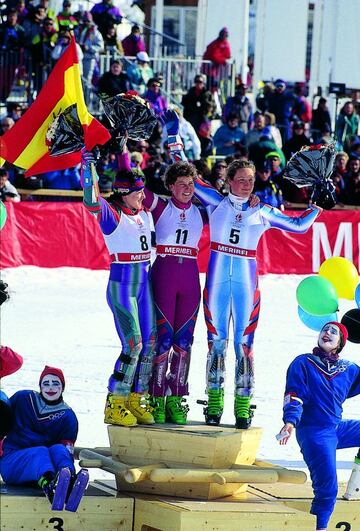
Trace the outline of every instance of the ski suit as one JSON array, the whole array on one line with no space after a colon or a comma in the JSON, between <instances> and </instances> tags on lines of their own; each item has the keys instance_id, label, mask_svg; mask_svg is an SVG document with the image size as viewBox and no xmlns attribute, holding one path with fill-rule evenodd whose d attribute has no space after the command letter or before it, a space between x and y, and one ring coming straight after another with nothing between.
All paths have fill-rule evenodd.
<instances>
[{"instance_id":1,"label":"ski suit","mask_svg":"<svg viewBox=\"0 0 360 531\"><path fill-rule=\"evenodd\" d=\"M360 447L360 420L342 420L342 406L346 399L360 394L360 367L354 363L343 359L339 359L332 363L321 358L317 353L321 350L316 348L312 354L298 355L288 368L283 411L283 421L291 423L296 427L296 435L302 454L310 472L314 494L310 513L317 516L317 528L326 528L334 508L338 490L336 466L336 449L355 447Z\"/></svg>"},{"instance_id":2,"label":"ski suit","mask_svg":"<svg viewBox=\"0 0 360 531\"><path fill-rule=\"evenodd\" d=\"M150 383L150 394L154 396L161 396L170 395L181 396L188 395L188 375L193 337L201 296L198 267L197 263L198 243L200 239L204 223L203 218L198 208L190 202L185 204L179 202L174 198L167 200L162 199L146 189L145 206L151 210L154 221L156 237L156 259L153 265L151 275L157 320L157 343L152 376ZM170 360L170 369L167 375Z\"/></svg>"},{"instance_id":3,"label":"ski suit","mask_svg":"<svg viewBox=\"0 0 360 531\"><path fill-rule=\"evenodd\" d=\"M122 351L115 364L114 370L109 380L108 387L109 392L121 396L128 396L130 392L147 393L152 367L156 335L155 313L149 276L150 266L151 238L150 220L147 212L143 211L133 212L120 203L109 204L104 198L100 197L98 201L93 200L91 188L84 188L84 204L89 211L97 216L112 262L110 266L110 274L107 289L107 302L113 314L116 329L122 345Z\"/></svg>"},{"instance_id":4,"label":"ski suit","mask_svg":"<svg viewBox=\"0 0 360 531\"><path fill-rule=\"evenodd\" d=\"M40 393L29 390L23 390L15 393L10 399L14 419L12 428L4 440L2 448L3 452L0 462L0 472L5 482L11 484L21 484L29 482L37 482L46 471L55 473L63 467L69 467L71 472L75 473L73 450L78 431L78 423L75 413L62 399L58 404L50 405L44 401Z\"/></svg>"},{"instance_id":5,"label":"ski suit","mask_svg":"<svg viewBox=\"0 0 360 531\"><path fill-rule=\"evenodd\" d=\"M209 348L207 364L207 389L219 389L224 387L225 373L225 360L228 342L230 320L233 319L234 335L234 346L236 358L235 383L235 394L242 396L251 396L254 387L253 344L255 331L258 321L260 306L260 292L258 286L256 251L261 235L270 228L276 228L290 232L303 233L307 231L320 211L312 207L308 209L298 217L289 217L277 209L261 203L257 207L251 208L249 202L231 194L225 198L212 187L198 179L195 185L195 195L206 208L209 216L211 251L203 297L204 310L207 327Z\"/></svg>"}]
</instances>

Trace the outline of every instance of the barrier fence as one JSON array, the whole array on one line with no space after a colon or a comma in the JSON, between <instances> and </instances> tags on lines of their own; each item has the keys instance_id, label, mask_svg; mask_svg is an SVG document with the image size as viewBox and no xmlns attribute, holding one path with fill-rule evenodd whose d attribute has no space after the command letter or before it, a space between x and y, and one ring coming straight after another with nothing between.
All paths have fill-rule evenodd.
<instances>
[{"instance_id":1,"label":"barrier fence","mask_svg":"<svg viewBox=\"0 0 360 531\"><path fill-rule=\"evenodd\" d=\"M101 232L96 220L88 213L81 203L30 202L14 203L6 202L7 221L1 232L1 249L0 268L30 265L42 267L81 267L91 269L108 269L110 260ZM272 273L285 274L311 274L317 272L322 262L333 255L341 255L352 261L359 270L360 264L360 210L324 211L306 234L293 234L274 229L266 232L261 239L257 254L260 274ZM204 230L201 240L198 262L201 272L206 271L209 249L209 239L208 230ZM299 215L299 212L288 211L288 215Z\"/></svg>"}]
</instances>

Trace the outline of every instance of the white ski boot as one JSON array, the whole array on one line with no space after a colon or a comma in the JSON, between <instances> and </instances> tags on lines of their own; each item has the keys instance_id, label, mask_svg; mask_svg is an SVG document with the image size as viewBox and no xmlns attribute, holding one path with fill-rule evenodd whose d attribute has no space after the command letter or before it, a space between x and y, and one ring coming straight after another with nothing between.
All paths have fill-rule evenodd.
<instances>
[{"instance_id":1,"label":"white ski boot","mask_svg":"<svg viewBox=\"0 0 360 531\"><path fill-rule=\"evenodd\" d=\"M343 495L343 499L350 501L356 500L360 500L360 457L356 457L355 460L345 494Z\"/></svg>"}]
</instances>

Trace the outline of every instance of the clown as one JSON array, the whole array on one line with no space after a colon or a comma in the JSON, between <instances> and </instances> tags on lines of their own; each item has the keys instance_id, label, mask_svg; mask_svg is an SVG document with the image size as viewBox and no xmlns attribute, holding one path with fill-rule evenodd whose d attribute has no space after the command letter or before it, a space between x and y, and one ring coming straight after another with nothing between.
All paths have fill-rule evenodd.
<instances>
[{"instance_id":1,"label":"clown","mask_svg":"<svg viewBox=\"0 0 360 531\"><path fill-rule=\"evenodd\" d=\"M336 449L356 447L360 447L360 420L342 420L342 406L346 399L360 394L360 367L354 363L340 358L340 353L346 344L348 332L345 326L337 322L327 322L320 332L317 345L312 352L297 356L288 368L283 413L284 424L278 436L281 445L286 445L295 427L297 441L310 472L314 494L310 513L316 515L316 531L325 531L334 508L338 489L336 466ZM347 491L349 500L351 492L356 493L359 500L360 478L359 454L358 454Z\"/></svg>"},{"instance_id":2,"label":"clown","mask_svg":"<svg viewBox=\"0 0 360 531\"><path fill-rule=\"evenodd\" d=\"M74 446L78 431L78 423L75 413L63 400L63 393L65 386L65 380L63 372L58 368L46 365L39 378L40 392L29 390L22 390L15 393L10 399L13 416L13 423L11 428L3 442L2 448L3 452L0 461L0 472L5 482L9 484L18 485L35 482L40 486L51 502L54 495L57 474L63 469L67 468L74 481L76 477L73 454Z\"/></svg>"}]
</instances>

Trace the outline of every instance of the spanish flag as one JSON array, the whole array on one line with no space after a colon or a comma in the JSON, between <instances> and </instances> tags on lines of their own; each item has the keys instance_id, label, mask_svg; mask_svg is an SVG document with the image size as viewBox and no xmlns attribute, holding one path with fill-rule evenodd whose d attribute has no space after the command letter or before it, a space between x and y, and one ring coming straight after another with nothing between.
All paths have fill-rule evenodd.
<instances>
[{"instance_id":1,"label":"spanish flag","mask_svg":"<svg viewBox=\"0 0 360 531\"><path fill-rule=\"evenodd\" d=\"M92 149L96 144L105 144L110 138L110 132L96 120L88 111L85 104L81 82L79 65L74 36L69 45L57 62L38 96L20 120L4 135L0 139L0 157L4 160L27 170L25 175L29 176L50 171L65 169L77 165L81 159L81 153L79 152L55 156L50 156L46 138L47 129L58 115L70 106L76 104L78 116L83 127L84 133L85 145L88 150Z\"/></svg>"}]
</instances>

